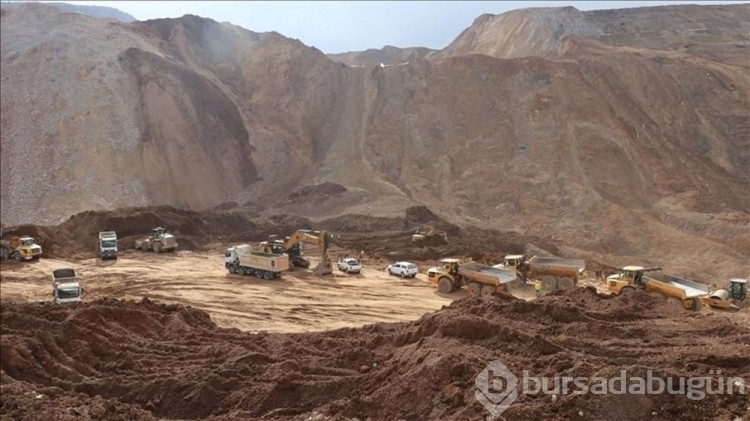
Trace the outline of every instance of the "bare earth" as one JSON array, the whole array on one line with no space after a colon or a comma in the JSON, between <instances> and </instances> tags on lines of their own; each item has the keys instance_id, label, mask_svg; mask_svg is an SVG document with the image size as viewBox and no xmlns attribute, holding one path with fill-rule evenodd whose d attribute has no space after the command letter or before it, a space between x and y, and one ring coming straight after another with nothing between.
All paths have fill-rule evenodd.
<instances>
[{"instance_id":1,"label":"bare earth","mask_svg":"<svg viewBox=\"0 0 750 421\"><path fill-rule=\"evenodd\" d=\"M223 269L223 256L187 251L157 255L127 250L118 261L101 261L93 258L72 262L54 259L42 259L38 262L21 264L3 263L0 299L4 302L22 302L49 301L51 273L56 268L73 266L81 273L86 302L108 297L139 300L145 297L158 302L177 303L199 308L208 312L218 326L249 331L290 332L304 332L347 327L358 327L369 323L411 321L426 313L434 311L465 295L463 291L444 296L429 284L422 273L415 278L403 280L372 267L364 267L361 275L350 275L337 272L324 278L318 277L310 271L300 269L285 273L281 280L267 281L248 276L230 275Z\"/></svg>"}]
</instances>

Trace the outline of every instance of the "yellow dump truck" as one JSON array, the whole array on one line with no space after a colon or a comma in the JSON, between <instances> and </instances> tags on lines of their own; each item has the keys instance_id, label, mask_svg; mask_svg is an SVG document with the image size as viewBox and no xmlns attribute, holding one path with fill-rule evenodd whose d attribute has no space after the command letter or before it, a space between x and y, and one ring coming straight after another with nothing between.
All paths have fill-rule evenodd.
<instances>
[{"instance_id":1,"label":"yellow dump truck","mask_svg":"<svg viewBox=\"0 0 750 421\"><path fill-rule=\"evenodd\" d=\"M510 292L511 286L520 286L522 282L515 272L496 268L472 262L462 263L457 259L442 259L438 265L428 270L427 275L430 282L437 285L439 292L448 293L465 286L470 296L480 297L486 297L500 291Z\"/></svg>"},{"instance_id":2,"label":"yellow dump truck","mask_svg":"<svg viewBox=\"0 0 750 421\"><path fill-rule=\"evenodd\" d=\"M42 248L35 241L33 237L14 237L9 240L0 240L0 256L3 259L13 259L20 263L23 260L35 260L40 258L42 254Z\"/></svg>"},{"instance_id":3,"label":"yellow dump truck","mask_svg":"<svg viewBox=\"0 0 750 421\"><path fill-rule=\"evenodd\" d=\"M585 261L581 260L536 256L528 257L524 255L507 255L504 259L503 263L492 267L503 269L516 271L520 278L527 282L538 278L542 283L543 290L551 291L573 289L577 284L580 276L583 272L585 268Z\"/></svg>"},{"instance_id":4,"label":"yellow dump truck","mask_svg":"<svg viewBox=\"0 0 750 421\"><path fill-rule=\"evenodd\" d=\"M607 285L610 291L615 294L625 294L637 290L641 290L651 294L656 294L680 300L685 309L692 310L699 309L702 298L708 294L708 286L699 283L661 272L661 268L646 268L639 266L626 266L617 274L607 277Z\"/></svg>"}]
</instances>

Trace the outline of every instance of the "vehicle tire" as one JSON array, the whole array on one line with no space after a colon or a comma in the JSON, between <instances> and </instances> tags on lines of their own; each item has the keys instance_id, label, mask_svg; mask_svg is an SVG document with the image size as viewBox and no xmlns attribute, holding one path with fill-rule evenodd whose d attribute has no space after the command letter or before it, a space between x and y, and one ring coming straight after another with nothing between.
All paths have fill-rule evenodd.
<instances>
[{"instance_id":1,"label":"vehicle tire","mask_svg":"<svg viewBox=\"0 0 750 421\"><path fill-rule=\"evenodd\" d=\"M400 275L400 276L402 279L406 277L405 273L402 271Z\"/></svg>"},{"instance_id":2,"label":"vehicle tire","mask_svg":"<svg viewBox=\"0 0 750 421\"><path fill-rule=\"evenodd\" d=\"M485 286L482 286L480 294L482 298L487 298L492 297L493 293L494 295L495 290L496 289L491 286L487 285L483 285Z\"/></svg>"},{"instance_id":3,"label":"vehicle tire","mask_svg":"<svg viewBox=\"0 0 750 421\"><path fill-rule=\"evenodd\" d=\"M263 278L266 280L271 280L274 278L274 274L272 272L268 271L267 271L263 273Z\"/></svg>"},{"instance_id":4,"label":"vehicle tire","mask_svg":"<svg viewBox=\"0 0 750 421\"><path fill-rule=\"evenodd\" d=\"M388 275L391 275L392 277L393 273L392 271L390 268L388 269L387 270Z\"/></svg>"},{"instance_id":5,"label":"vehicle tire","mask_svg":"<svg viewBox=\"0 0 750 421\"><path fill-rule=\"evenodd\" d=\"M21 262L22 260L21 256L19 252L14 252L13 257L16 262Z\"/></svg>"},{"instance_id":6,"label":"vehicle tire","mask_svg":"<svg viewBox=\"0 0 750 421\"><path fill-rule=\"evenodd\" d=\"M451 293L455 288L451 280L447 277L441 277L438 282L438 290L443 293Z\"/></svg>"},{"instance_id":7,"label":"vehicle tire","mask_svg":"<svg viewBox=\"0 0 750 421\"><path fill-rule=\"evenodd\" d=\"M685 299L683 302L683 307L687 310L693 310L697 311L700 310L700 300L692 298L688 298L690 299Z\"/></svg>"},{"instance_id":8,"label":"vehicle tire","mask_svg":"<svg viewBox=\"0 0 750 421\"><path fill-rule=\"evenodd\" d=\"M559 288L562 290L570 290L575 288L575 284L574 280L568 277L564 277L559 280Z\"/></svg>"},{"instance_id":9,"label":"vehicle tire","mask_svg":"<svg viewBox=\"0 0 750 421\"><path fill-rule=\"evenodd\" d=\"M4 260L8 258L7 251L5 248L1 248L0 251L0 259Z\"/></svg>"},{"instance_id":10,"label":"vehicle tire","mask_svg":"<svg viewBox=\"0 0 750 421\"><path fill-rule=\"evenodd\" d=\"M548 276L543 276L541 279L542 285L542 289L546 291L555 291L557 288L558 281L556 277L555 276L547 275Z\"/></svg>"},{"instance_id":11,"label":"vehicle tire","mask_svg":"<svg viewBox=\"0 0 750 421\"><path fill-rule=\"evenodd\" d=\"M263 275L264 271L260 270L256 270L255 273L256 278L261 279L263 279Z\"/></svg>"},{"instance_id":12,"label":"vehicle tire","mask_svg":"<svg viewBox=\"0 0 750 421\"><path fill-rule=\"evenodd\" d=\"M235 265L231 264L227 266L227 268L230 274L236 274L237 272L237 267Z\"/></svg>"},{"instance_id":13,"label":"vehicle tire","mask_svg":"<svg viewBox=\"0 0 750 421\"><path fill-rule=\"evenodd\" d=\"M237 273L242 276L245 276L247 274L247 270L246 268L241 266L237 269Z\"/></svg>"},{"instance_id":14,"label":"vehicle tire","mask_svg":"<svg viewBox=\"0 0 750 421\"><path fill-rule=\"evenodd\" d=\"M482 285L476 282L471 282L467 287L468 294L472 297L478 298L482 295L481 294Z\"/></svg>"},{"instance_id":15,"label":"vehicle tire","mask_svg":"<svg viewBox=\"0 0 750 421\"><path fill-rule=\"evenodd\" d=\"M635 288L630 286L625 286L627 287L622 288L620 294L625 295L629 295L635 293Z\"/></svg>"},{"instance_id":16,"label":"vehicle tire","mask_svg":"<svg viewBox=\"0 0 750 421\"><path fill-rule=\"evenodd\" d=\"M161 251L161 243L157 242L158 243L154 243L153 248L155 253L160 253Z\"/></svg>"}]
</instances>

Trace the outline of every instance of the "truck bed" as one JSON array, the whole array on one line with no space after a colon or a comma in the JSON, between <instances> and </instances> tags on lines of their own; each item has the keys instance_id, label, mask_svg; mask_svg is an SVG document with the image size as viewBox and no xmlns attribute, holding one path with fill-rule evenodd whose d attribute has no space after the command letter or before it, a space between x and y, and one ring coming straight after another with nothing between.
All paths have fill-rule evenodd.
<instances>
[{"instance_id":1,"label":"truck bed","mask_svg":"<svg viewBox=\"0 0 750 421\"><path fill-rule=\"evenodd\" d=\"M694 281L689 280L665 273L654 273L646 277L657 280L678 288L685 291L686 298L693 298L703 296L708 294L709 290L707 286Z\"/></svg>"},{"instance_id":2,"label":"truck bed","mask_svg":"<svg viewBox=\"0 0 750 421\"><path fill-rule=\"evenodd\" d=\"M564 259L549 257L544 257L534 256L530 261L532 267L547 268L567 268L576 269L577 271L585 268L585 261L581 260L573 259Z\"/></svg>"},{"instance_id":3,"label":"truck bed","mask_svg":"<svg viewBox=\"0 0 750 421\"><path fill-rule=\"evenodd\" d=\"M515 273L490 266L473 263L466 263L459 266L459 273L468 279L494 285L508 283L515 281L519 278Z\"/></svg>"}]
</instances>

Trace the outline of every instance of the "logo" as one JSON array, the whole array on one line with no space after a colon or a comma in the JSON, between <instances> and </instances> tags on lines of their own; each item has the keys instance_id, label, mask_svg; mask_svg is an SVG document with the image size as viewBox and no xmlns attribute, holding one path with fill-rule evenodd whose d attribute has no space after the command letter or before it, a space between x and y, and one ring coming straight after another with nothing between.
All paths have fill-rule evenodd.
<instances>
[{"instance_id":1,"label":"logo","mask_svg":"<svg viewBox=\"0 0 750 421\"><path fill-rule=\"evenodd\" d=\"M517 378L500 360L494 360L475 378L475 384L478 390L475 393L475 398L494 416L498 416L504 412L518 397L518 393L516 389L518 382Z\"/></svg>"},{"instance_id":2,"label":"logo","mask_svg":"<svg viewBox=\"0 0 750 421\"><path fill-rule=\"evenodd\" d=\"M494 360L475 377L476 392L475 397L495 418L501 414L516 401L519 393L528 394L565 395L569 394L578 395L589 393L597 395L602 394L646 394L653 395L666 393L684 395L689 399L697 401L704 399L707 395L745 393L746 380L741 377L715 377L722 375L721 371L709 370L710 376L700 377L684 377L668 376L663 378L655 376L650 368L644 377L640 375L628 375L627 370L620 370L618 377L565 377L541 378L533 376L524 369L520 388L518 379L500 360Z\"/></svg>"}]
</instances>

